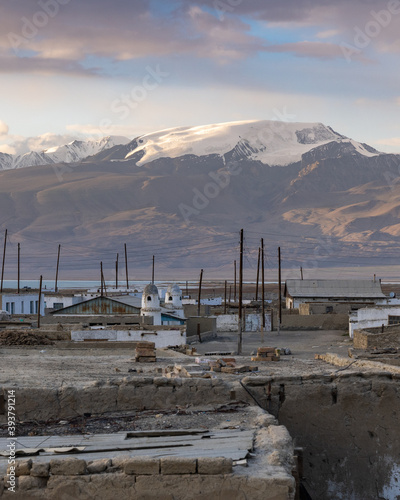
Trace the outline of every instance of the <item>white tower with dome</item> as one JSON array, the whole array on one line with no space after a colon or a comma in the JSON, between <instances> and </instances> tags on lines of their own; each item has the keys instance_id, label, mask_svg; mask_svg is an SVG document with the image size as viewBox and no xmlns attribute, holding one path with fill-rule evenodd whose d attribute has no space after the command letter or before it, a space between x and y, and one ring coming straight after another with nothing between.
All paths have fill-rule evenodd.
<instances>
[{"instance_id":1,"label":"white tower with dome","mask_svg":"<svg viewBox=\"0 0 400 500\"><path fill-rule=\"evenodd\" d=\"M162 325L161 312L160 301L158 292L158 288L153 284L147 284L143 291L142 298L142 303L141 314L144 316L148 316L153 317L153 325Z\"/></svg>"},{"instance_id":2,"label":"white tower with dome","mask_svg":"<svg viewBox=\"0 0 400 500\"><path fill-rule=\"evenodd\" d=\"M177 284L173 284L168 286L165 297L165 302L164 304L165 308L171 310L171 312L174 311L175 315L181 318L185 318L182 303L182 292L180 288Z\"/></svg>"}]
</instances>

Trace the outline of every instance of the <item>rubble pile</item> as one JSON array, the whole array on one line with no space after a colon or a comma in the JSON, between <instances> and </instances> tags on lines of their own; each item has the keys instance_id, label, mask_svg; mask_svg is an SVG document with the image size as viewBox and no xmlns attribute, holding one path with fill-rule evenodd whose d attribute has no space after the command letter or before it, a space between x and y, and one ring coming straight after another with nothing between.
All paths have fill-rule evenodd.
<instances>
[{"instance_id":1,"label":"rubble pile","mask_svg":"<svg viewBox=\"0 0 400 500\"><path fill-rule=\"evenodd\" d=\"M280 359L280 350L272 347L260 347L257 351L257 356L251 358L251 361L265 361L269 362L270 361L279 361Z\"/></svg>"},{"instance_id":2,"label":"rubble pile","mask_svg":"<svg viewBox=\"0 0 400 500\"><path fill-rule=\"evenodd\" d=\"M33 346L38 345L52 345L55 343L47 338L47 337L23 330L22 331L14 330L7 330L3 331L0 331L0 345L6 345L10 346L17 345L29 345Z\"/></svg>"},{"instance_id":3,"label":"rubble pile","mask_svg":"<svg viewBox=\"0 0 400 500\"><path fill-rule=\"evenodd\" d=\"M153 342L138 342L136 347L135 356L135 361L138 362L156 362L156 358L155 343Z\"/></svg>"}]
</instances>

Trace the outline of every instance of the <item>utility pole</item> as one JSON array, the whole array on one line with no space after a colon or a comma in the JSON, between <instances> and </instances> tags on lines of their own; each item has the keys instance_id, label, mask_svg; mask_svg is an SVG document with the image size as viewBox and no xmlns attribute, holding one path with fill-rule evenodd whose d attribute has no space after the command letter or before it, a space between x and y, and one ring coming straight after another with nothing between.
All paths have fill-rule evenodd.
<instances>
[{"instance_id":1,"label":"utility pole","mask_svg":"<svg viewBox=\"0 0 400 500\"><path fill-rule=\"evenodd\" d=\"M40 327L40 321L41 317L40 315L41 307L42 289L42 276L41 274L40 279L39 293L38 306L38 310L37 312L38 316L37 320L38 326L39 329Z\"/></svg>"},{"instance_id":2,"label":"utility pole","mask_svg":"<svg viewBox=\"0 0 400 500\"><path fill-rule=\"evenodd\" d=\"M300 267L301 280L303 280L303 269L304 268Z\"/></svg>"},{"instance_id":3,"label":"utility pole","mask_svg":"<svg viewBox=\"0 0 400 500\"><path fill-rule=\"evenodd\" d=\"M200 276L199 284L198 297L198 303L197 316L200 317L201 299L202 277L203 279L203 269L201 269ZM198 321L197 326L197 333L200 344L202 342L201 337L200 328L200 324Z\"/></svg>"},{"instance_id":4,"label":"utility pole","mask_svg":"<svg viewBox=\"0 0 400 500\"><path fill-rule=\"evenodd\" d=\"M236 299L237 281L237 270L236 259L234 262L234 301L236 304Z\"/></svg>"},{"instance_id":5,"label":"utility pole","mask_svg":"<svg viewBox=\"0 0 400 500\"><path fill-rule=\"evenodd\" d=\"M58 252L57 263L56 270L55 287L55 293L59 292L58 291L58 275L59 271L60 253L61 246L59 243L58 248Z\"/></svg>"},{"instance_id":6,"label":"utility pole","mask_svg":"<svg viewBox=\"0 0 400 500\"><path fill-rule=\"evenodd\" d=\"M197 316L200 316L201 297L202 282L203 276L203 269L201 269L200 276L199 284L198 295L198 301Z\"/></svg>"},{"instance_id":7,"label":"utility pole","mask_svg":"<svg viewBox=\"0 0 400 500\"><path fill-rule=\"evenodd\" d=\"M227 314L227 282L225 279L224 288L224 314Z\"/></svg>"},{"instance_id":8,"label":"utility pole","mask_svg":"<svg viewBox=\"0 0 400 500\"><path fill-rule=\"evenodd\" d=\"M188 280L186 280L186 296L188 297L189 296L188 289Z\"/></svg>"},{"instance_id":9,"label":"utility pole","mask_svg":"<svg viewBox=\"0 0 400 500\"><path fill-rule=\"evenodd\" d=\"M1 280L0 293L4 292L3 291L4 274L5 262L6 249L7 239L7 234L8 232L6 228L5 232L4 243L3 257L2 262L2 269Z\"/></svg>"},{"instance_id":10,"label":"utility pole","mask_svg":"<svg viewBox=\"0 0 400 500\"><path fill-rule=\"evenodd\" d=\"M279 246L278 248L278 261L279 269L278 273L279 285L279 296L278 300L279 300L279 311L278 324L278 334L280 334L280 329L282 318L282 310L281 291L281 250Z\"/></svg>"},{"instance_id":11,"label":"utility pole","mask_svg":"<svg viewBox=\"0 0 400 500\"><path fill-rule=\"evenodd\" d=\"M258 257L257 270L256 287L256 293L255 300L257 303L258 299L259 279L260 261L261 253L261 249L259 246L258 251Z\"/></svg>"},{"instance_id":12,"label":"utility pole","mask_svg":"<svg viewBox=\"0 0 400 500\"><path fill-rule=\"evenodd\" d=\"M264 241L262 237L261 242L261 262L262 278L261 276L262 282L262 330L264 333L265 329L265 291L264 270Z\"/></svg>"},{"instance_id":13,"label":"utility pole","mask_svg":"<svg viewBox=\"0 0 400 500\"><path fill-rule=\"evenodd\" d=\"M118 288L118 271L119 259L119 255L117 252L116 263L116 291Z\"/></svg>"},{"instance_id":14,"label":"utility pole","mask_svg":"<svg viewBox=\"0 0 400 500\"><path fill-rule=\"evenodd\" d=\"M155 267L155 257L153 254L152 263L152 284L154 284Z\"/></svg>"},{"instance_id":15,"label":"utility pole","mask_svg":"<svg viewBox=\"0 0 400 500\"><path fill-rule=\"evenodd\" d=\"M229 285L229 304L231 304L232 289L232 285Z\"/></svg>"},{"instance_id":16,"label":"utility pole","mask_svg":"<svg viewBox=\"0 0 400 500\"><path fill-rule=\"evenodd\" d=\"M16 293L20 294L20 243L18 243L18 292Z\"/></svg>"},{"instance_id":17,"label":"utility pole","mask_svg":"<svg viewBox=\"0 0 400 500\"><path fill-rule=\"evenodd\" d=\"M101 297L105 296L104 295L104 285L103 268L103 263L102 260L100 264L101 278Z\"/></svg>"},{"instance_id":18,"label":"utility pole","mask_svg":"<svg viewBox=\"0 0 400 500\"><path fill-rule=\"evenodd\" d=\"M127 246L125 242L124 246L125 254L125 262L126 280L126 286L128 292L129 286L128 269L127 251Z\"/></svg>"},{"instance_id":19,"label":"utility pole","mask_svg":"<svg viewBox=\"0 0 400 500\"><path fill-rule=\"evenodd\" d=\"M242 354L242 332L243 328L242 319L242 313L243 291L243 229L241 229L240 236L240 257L239 280L239 296L238 319L238 355Z\"/></svg>"}]
</instances>

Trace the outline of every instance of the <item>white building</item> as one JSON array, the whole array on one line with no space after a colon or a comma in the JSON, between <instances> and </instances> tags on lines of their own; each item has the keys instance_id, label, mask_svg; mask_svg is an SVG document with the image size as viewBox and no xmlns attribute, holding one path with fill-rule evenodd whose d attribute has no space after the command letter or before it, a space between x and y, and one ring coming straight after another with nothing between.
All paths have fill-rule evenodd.
<instances>
[{"instance_id":1,"label":"white building","mask_svg":"<svg viewBox=\"0 0 400 500\"><path fill-rule=\"evenodd\" d=\"M38 313L39 301L39 293L23 293L25 292L19 293L6 293L0 294L0 310L4 310L13 315L32 315ZM44 297L42 296L40 311L40 315L44 316L45 310Z\"/></svg>"},{"instance_id":2,"label":"white building","mask_svg":"<svg viewBox=\"0 0 400 500\"><path fill-rule=\"evenodd\" d=\"M166 292L165 297L164 307L171 313L181 318L184 318L184 312L182 302L182 292L180 288L177 284L172 284L174 285L169 285Z\"/></svg>"},{"instance_id":3,"label":"white building","mask_svg":"<svg viewBox=\"0 0 400 500\"><path fill-rule=\"evenodd\" d=\"M160 302L157 286L153 284L149 284L144 287L142 298L142 302L141 315L153 317L153 325L162 325L161 312Z\"/></svg>"},{"instance_id":4,"label":"white building","mask_svg":"<svg viewBox=\"0 0 400 500\"><path fill-rule=\"evenodd\" d=\"M300 304L307 303L318 302L335 303L333 302L352 303L363 303L366 305L387 305L387 297L383 294L380 282L375 280L315 280L287 279L285 286L286 309L298 308Z\"/></svg>"},{"instance_id":5,"label":"white building","mask_svg":"<svg viewBox=\"0 0 400 500\"><path fill-rule=\"evenodd\" d=\"M79 303L84 301L86 299L82 296L77 296L73 294L46 293L45 292L44 297L45 309L62 309Z\"/></svg>"},{"instance_id":6,"label":"white building","mask_svg":"<svg viewBox=\"0 0 400 500\"><path fill-rule=\"evenodd\" d=\"M393 306L389 307L372 307L360 309L350 315L349 324L349 334L350 338L353 338L354 330L369 328L400 324L400 307Z\"/></svg>"}]
</instances>

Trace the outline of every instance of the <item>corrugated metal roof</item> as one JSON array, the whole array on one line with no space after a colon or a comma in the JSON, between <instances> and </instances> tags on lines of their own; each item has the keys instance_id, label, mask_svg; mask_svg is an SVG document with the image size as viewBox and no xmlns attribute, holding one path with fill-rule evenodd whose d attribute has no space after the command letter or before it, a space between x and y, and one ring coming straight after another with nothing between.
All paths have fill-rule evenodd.
<instances>
[{"instance_id":1,"label":"corrugated metal roof","mask_svg":"<svg viewBox=\"0 0 400 500\"><path fill-rule=\"evenodd\" d=\"M50 314L56 315L62 315L66 314L77 315L85 314L90 315L107 315L140 314L140 308L106 297L98 297L94 298L62 309L58 309Z\"/></svg>"},{"instance_id":2,"label":"corrugated metal roof","mask_svg":"<svg viewBox=\"0 0 400 500\"><path fill-rule=\"evenodd\" d=\"M286 279L285 293L293 298L298 297L339 298L386 298L382 291L380 282L371 280L312 280Z\"/></svg>"}]
</instances>

